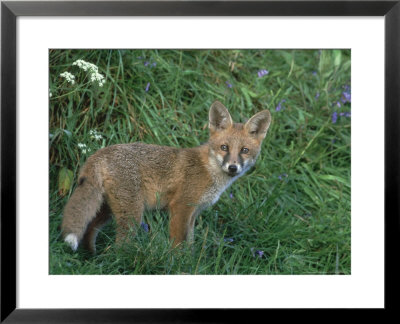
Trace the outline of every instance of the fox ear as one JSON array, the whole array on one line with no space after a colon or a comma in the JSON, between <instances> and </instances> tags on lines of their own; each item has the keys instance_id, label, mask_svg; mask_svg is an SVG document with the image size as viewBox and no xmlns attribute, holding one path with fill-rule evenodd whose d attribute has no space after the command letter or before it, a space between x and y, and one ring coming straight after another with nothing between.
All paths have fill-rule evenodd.
<instances>
[{"instance_id":1,"label":"fox ear","mask_svg":"<svg viewBox=\"0 0 400 324\"><path fill-rule=\"evenodd\" d=\"M232 119L226 107L221 103L219 101L215 101L211 106L210 108L209 115L209 128L211 132L213 132L229 128L233 125Z\"/></svg>"},{"instance_id":2,"label":"fox ear","mask_svg":"<svg viewBox=\"0 0 400 324\"><path fill-rule=\"evenodd\" d=\"M268 110L264 110L262 111L257 113L247 121L244 127L250 134L260 140L263 140L266 135L267 132L271 122L271 115L269 111Z\"/></svg>"}]
</instances>

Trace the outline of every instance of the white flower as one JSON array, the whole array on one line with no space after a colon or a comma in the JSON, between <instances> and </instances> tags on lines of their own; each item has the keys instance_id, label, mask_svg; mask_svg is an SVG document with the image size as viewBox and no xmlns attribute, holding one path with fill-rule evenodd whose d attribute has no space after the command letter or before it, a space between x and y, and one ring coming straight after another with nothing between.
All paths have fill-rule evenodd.
<instances>
[{"instance_id":1,"label":"white flower","mask_svg":"<svg viewBox=\"0 0 400 324\"><path fill-rule=\"evenodd\" d=\"M75 82L75 76L68 72L64 72L60 74L60 77L62 77L66 79L67 81L68 82L72 84L72 86Z\"/></svg>"},{"instance_id":2,"label":"white flower","mask_svg":"<svg viewBox=\"0 0 400 324\"><path fill-rule=\"evenodd\" d=\"M97 82L100 87L102 87L104 83L105 82L104 77L102 74L98 73L98 68L97 66L93 64L80 59L72 63L72 65L76 65L77 66L85 71L88 71L90 74L90 79L92 83L93 83Z\"/></svg>"},{"instance_id":3,"label":"white flower","mask_svg":"<svg viewBox=\"0 0 400 324\"><path fill-rule=\"evenodd\" d=\"M96 132L98 131L93 129L89 131L89 134L91 139L100 140L103 138L102 135L101 135Z\"/></svg>"}]
</instances>

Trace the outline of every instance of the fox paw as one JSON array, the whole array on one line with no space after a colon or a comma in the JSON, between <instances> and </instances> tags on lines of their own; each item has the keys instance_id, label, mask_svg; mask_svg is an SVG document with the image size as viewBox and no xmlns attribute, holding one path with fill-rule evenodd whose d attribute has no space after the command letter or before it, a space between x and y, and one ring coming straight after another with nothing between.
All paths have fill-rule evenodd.
<instances>
[{"instance_id":1,"label":"fox paw","mask_svg":"<svg viewBox=\"0 0 400 324\"><path fill-rule=\"evenodd\" d=\"M72 234L68 234L65 238L64 241L68 243L73 251L76 251L78 247L78 239L76 235L71 233Z\"/></svg>"}]
</instances>

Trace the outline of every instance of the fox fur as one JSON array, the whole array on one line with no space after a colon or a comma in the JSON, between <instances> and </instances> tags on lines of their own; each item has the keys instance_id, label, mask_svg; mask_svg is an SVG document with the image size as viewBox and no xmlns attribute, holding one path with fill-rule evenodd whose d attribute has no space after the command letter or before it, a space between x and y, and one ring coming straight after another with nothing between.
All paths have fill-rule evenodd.
<instances>
[{"instance_id":1,"label":"fox fur","mask_svg":"<svg viewBox=\"0 0 400 324\"><path fill-rule=\"evenodd\" d=\"M238 178L254 165L259 154L262 142L265 137L271 122L271 116L268 110L259 111L244 124L234 123L226 107L217 101L212 104L209 113L209 128L210 136L207 143L193 148L179 148L140 143L120 144L107 147L99 150L89 158L82 168L78 180L78 184L63 211L62 233L65 240L75 251L81 243L94 253L97 233L114 215L116 222L116 243L123 243L134 226L141 223L143 213L145 209L166 208L170 211L170 238L175 246L186 240L192 241L196 216L205 208L217 202L221 194Z\"/></svg>"}]
</instances>

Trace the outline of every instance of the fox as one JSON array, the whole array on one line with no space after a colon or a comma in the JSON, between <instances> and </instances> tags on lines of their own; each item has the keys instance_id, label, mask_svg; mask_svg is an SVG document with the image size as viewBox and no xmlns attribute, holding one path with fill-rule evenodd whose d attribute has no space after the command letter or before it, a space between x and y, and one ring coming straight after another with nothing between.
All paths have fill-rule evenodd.
<instances>
[{"instance_id":1,"label":"fox","mask_svg":"<svg viewBox=\"0 0 400 324\"><path fill-rule=\"evenodd\" d=\"M184 241L193 242L195 220L201 211L217 202L224 191L236 180L248 171L255 163L260 153L262 143L271 123L271 113L267 110L259 111L244 123L234 123L228 110L221 102L215 101L210 107L208 115L209 140L200 146L189 148L182 148L163 146L138 142L108 146L99 150L89 157L81 169L76 186L64 209L61 227L63 239L75 252L80 244L93 253L96 253L96 237L103 226L114 216L116 224L116 244L122 244L133 235L133 229L142 222L143 211L158 208L168 209L170 215L169 222L169 236L174 248Z\"/></svg>"}]
</instances>

